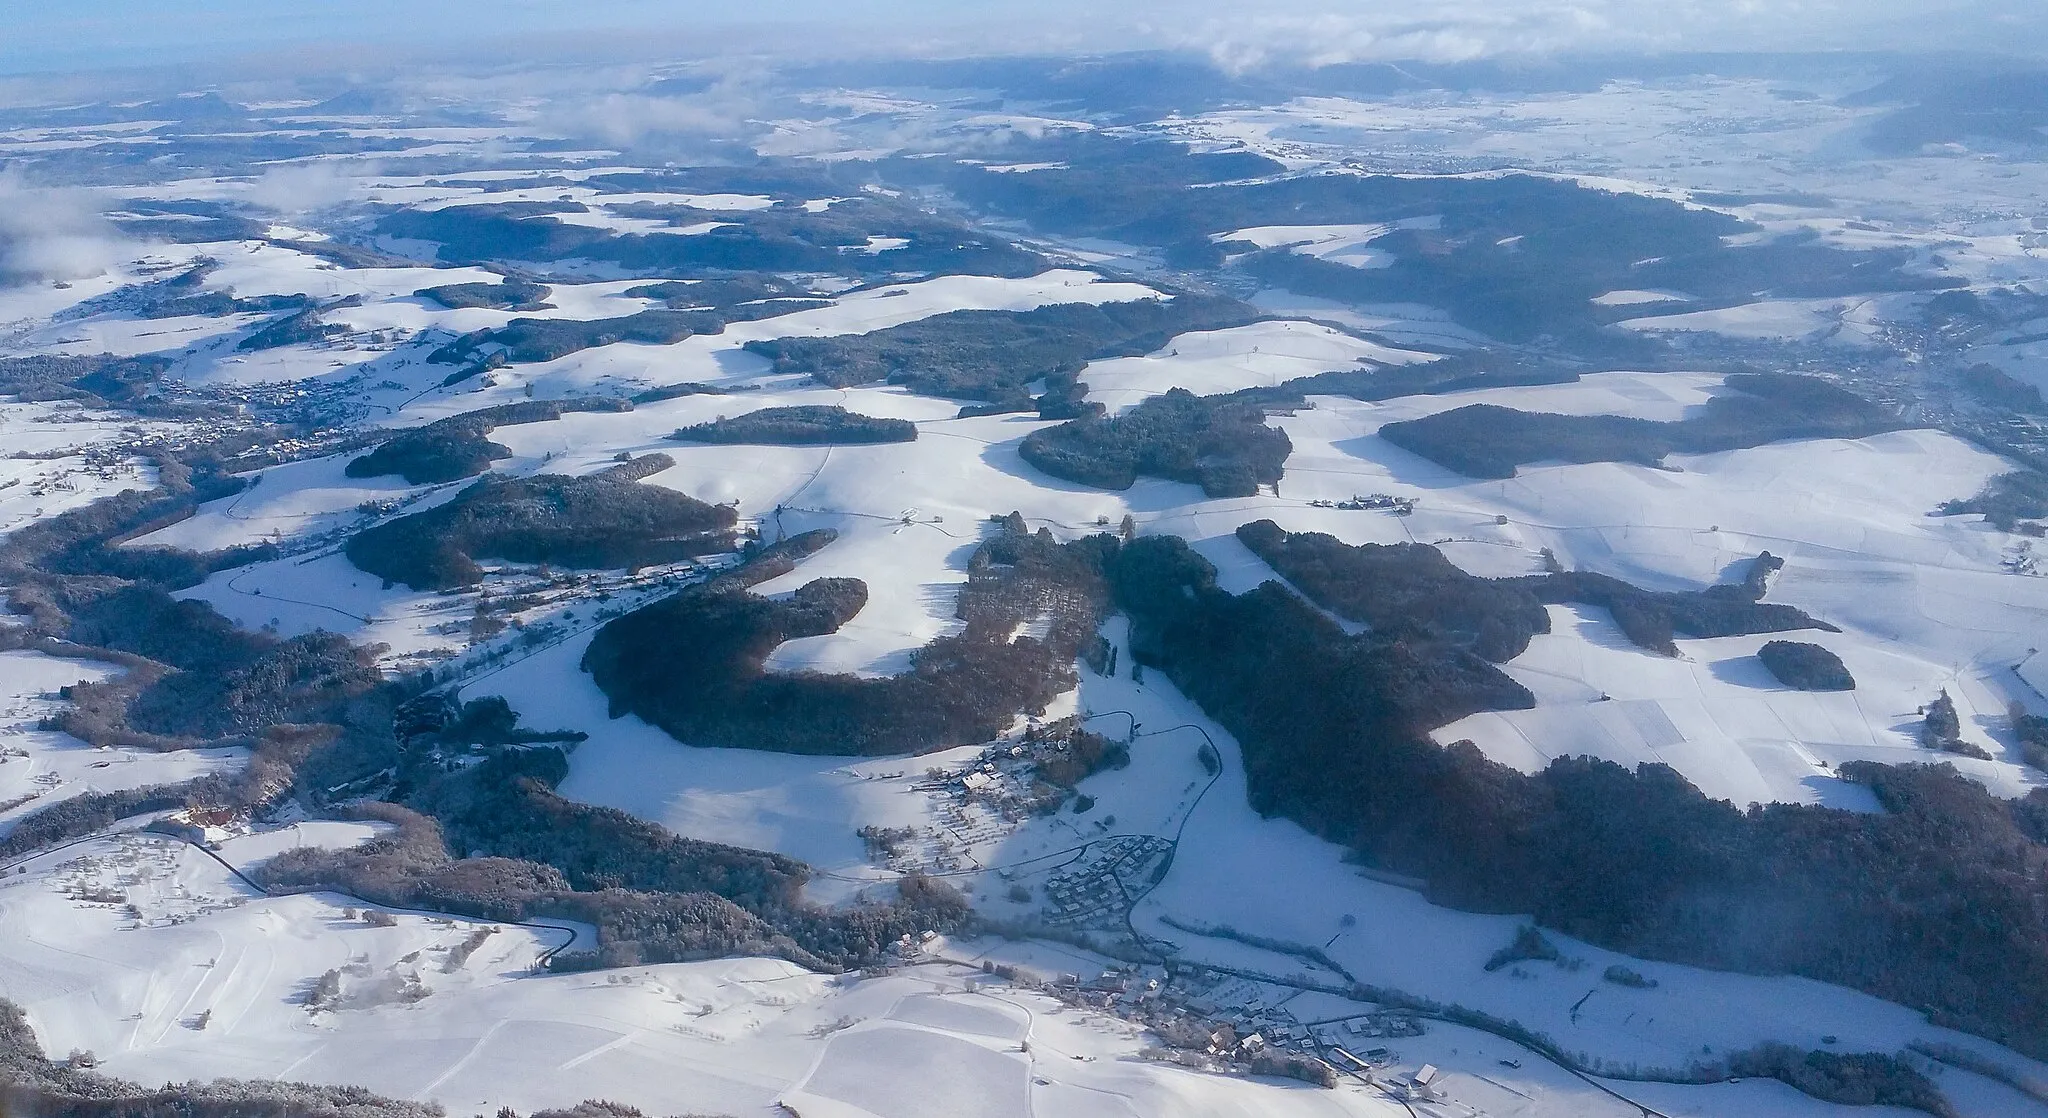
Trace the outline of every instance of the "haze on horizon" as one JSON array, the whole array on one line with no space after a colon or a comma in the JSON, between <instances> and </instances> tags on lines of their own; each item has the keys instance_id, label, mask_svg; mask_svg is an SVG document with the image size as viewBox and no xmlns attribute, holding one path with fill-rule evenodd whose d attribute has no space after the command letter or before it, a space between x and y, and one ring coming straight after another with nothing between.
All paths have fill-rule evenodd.
<instances>
[{"instance_id":1,"label":"haze on horizon","mask_svg":"<svg viewBox=\"0 0 2048 1118\"><path fill-rule=\"evenodd\" d=\"M843 55L964 55L1166 48L1205 51L1227 68L1400 59L1458 61L1503 55L1590 52L1839 51L1975 51L2037 57L2048 53L2048 10L2032 0L1681 0L1652 5L1623 0L1399 0L1376 4L1281 0L1246 8L1213 0L1125 4L1108 11L1085 0L1047 0L1029 5L971 0L796 0L773 7L729 1L629 0L575 7L533 0L449 0L429 6L381 0L328 4L299 0L189 0L183 3L109 2L12 10L0 52L0 74L44 75L144 67L346 69L411 57L494 64L562 58L705 58L737 53Z\"/></svg>"}]
</instances>

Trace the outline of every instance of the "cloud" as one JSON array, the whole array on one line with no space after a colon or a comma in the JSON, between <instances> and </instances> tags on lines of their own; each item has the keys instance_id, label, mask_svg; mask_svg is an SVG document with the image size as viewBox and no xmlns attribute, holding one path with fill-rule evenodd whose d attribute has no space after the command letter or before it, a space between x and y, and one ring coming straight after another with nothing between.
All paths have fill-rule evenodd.
<instances>
[{"instance_id":1,"label":"cloud","mask_svg":"<svg viewBox=\"0 0 2048 1118\"><path fill-rule=\"evenodd\" d=\"M1570 3L1442 3L1425 6L1386 4L1365 15L1330 12L1295 14L1267 12L1239 17L1217 16L1190 27L1176 38L1176 46L1204 50L1222 67L1236 73L1272 64L1317 66L1366 61L1416 61L1451 63L1507 54L1539 54L1588 49L1672 49L1685 40L1683 4L1663 8L1659 19L1614 18L1615 7L1599 0Z\"/></svg>"},{"instance_id":2,"label":"cloud","mask_svg":"<svg viewBox=\"0 0 2048 1118\"><path fill-rule=\"evenodd\" d=\"M375 167L352 162L346 170L333 162L310 162L273 167L249 187L245 196L251 203L282 215L297 215L328 209L346 201L352 196L355 176L375 175Z\"/></svg>"},{"instance_id":3,"label":"cloud","mask_svg":"<svg viewBox=\"0 0 2048 1118\"><path fill-rule=\"evenodd\" d=\"M767 71L731 62L719 72L690 71L679 75L645 71L610 89L563 90L542 99L529 122L547 131L614 149L665 148L702 141L742 138L761 134L770 99L765 90Z\"/></svg>"},{"instance_id":4,"label":"cloud","mask_svg":"<svg viewBox=\"0 0 2048 1118\"><path fill-rule=\"evenodd\" d=\"M730 107L694 97L669 97L616 93L588 100L550 106L537 120L542 127L562 131L576 137L600 140L611 146L627 147L655 135L708 136L733 134L741 128L745 118Z\"/></svg>"},{"instance_id":5,"label":"cloud","mask_svg":"<svg viewBox=\"0 0 2048 1118\"><path fill-rule=\"evenodd\" d=\"M132 246L92 205L89 196L77 191L27 185L16 172L0 172L0 283L13 284L38 281L79 279L97 275L130 255Z\"/></svg>"},{"instance_id":6,"label":"cloud","mask_svg":"<svg viewBox=\"0 0 2048 1118\"><path fill-rule=\"evenodd\" d=\"M1651 5L1635 0L1394 0L1368 5L1269 0L1256 6L1215 7L1193 17L1156 23L1161 38L1175 46L1207 52L1221 67L1237 72L1274 64L1315 66L1364 61L1460 62L1485 57L1583 52L1610 52L1990 49L2009 52L2040 48L2048 39L2048 20L2037 0L1665 0Z\"/></svg>"}]
</instances>

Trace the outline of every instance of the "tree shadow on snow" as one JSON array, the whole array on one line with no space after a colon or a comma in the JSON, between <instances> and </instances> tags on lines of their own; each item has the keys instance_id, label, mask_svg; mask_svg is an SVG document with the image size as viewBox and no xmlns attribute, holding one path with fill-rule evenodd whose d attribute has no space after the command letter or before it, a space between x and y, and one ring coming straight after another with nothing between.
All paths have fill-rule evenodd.
<instances>
[{"instance_id":1,"label":"tree shadow on snow","mask_svg":"<svg viewBox=\"0 0 2048 1118\"><path fill-rule=\"evenodd\" d=\"M1391 481L1426 490L1446 490L1470 485L1476 482L1507 480L1472 478L1387 442L1376 433L1337 441L1330 444L1333 449L1345 455L1383 467Z\"/></svg>"},{"instance_id":2,"label":"tree shadow on snow","mask_svg":"<svg viewBox=\"0 0 2048 1118\"><path fill-rule=\"evenodd\" d=\"M1720 682L1759 691L1784 691L1789 690L1772 675L1759 659L1752 655L1745 655L1726 658L1709 663L1708 668L1711 675Z\"/></svg>"}]
</instances>

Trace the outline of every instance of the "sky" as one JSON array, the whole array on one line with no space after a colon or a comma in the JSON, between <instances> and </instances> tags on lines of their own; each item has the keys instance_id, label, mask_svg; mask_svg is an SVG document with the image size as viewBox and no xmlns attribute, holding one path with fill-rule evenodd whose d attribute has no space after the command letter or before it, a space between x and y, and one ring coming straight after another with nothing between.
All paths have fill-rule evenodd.
<instances>
[{"instance_id":1,"label":"sky","mask_svg":"<svg viewBox=\"0 0 2048 1118\"><path fill-rule=\"evenodd\" d=\"M394 52L528 58L560 50L705 57L734 49L906 53L1193 47L1238 64L1390 58L1460 59L1523 51L1632 50L1979 49L2048 55L2048 0L1226 0L1134 0L1113 4L1082 0L618 0L572 4L556 0L323 0L0 0L0 73L70 72L139 66L198 65L248 58L297 59L328 52L337 63Z\"/></svg>"}]
</instances>

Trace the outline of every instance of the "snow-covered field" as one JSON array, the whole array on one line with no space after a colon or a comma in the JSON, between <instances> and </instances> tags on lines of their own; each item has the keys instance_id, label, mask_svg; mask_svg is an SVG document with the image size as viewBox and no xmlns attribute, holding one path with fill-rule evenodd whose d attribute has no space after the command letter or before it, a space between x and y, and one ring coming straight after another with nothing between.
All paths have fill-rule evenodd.
<instances>
[{"instance_id":1,"label":"snow-covered field","mask_svg":"<svg viewBox=\"0 0 2048 1118\"><path fill-rule=\"evenodd\" d=\"M838 633L791 642L776 651L770 667L886 674L904 669L911 651L956 628L952 600L985 519L1015 510L1070 537L1132 515L1143 530L1180 533L1218 564L1226 586L1241 592L1272 575L1233 539L1236 526L1261 517L1357 543L1432 542L1475 573L1498 576L1536 571L1539 551L1659 590L1709 586L1765 549L1787 560L1772 595L1846 631L1815 637L1844 657L1861 687L1843 695L1796 694L1772 683L1752 655L1764 637L1686 643L1677 662L1628 646L1598 611L1558 609L1553 630L1507 669L1539 695L1537 710L1480 715L1443 731L1446 740L1469 736L1496 758L1533 769L1568 748L1623 760L1667 760L1710 792L1740 801L1856 799L1828 771L1843 760L1914 758L1915 709L1947 688L1965 711L1965 736L1999 759L1955 762L2010 795L2032 785L2002 724L2017 683L2009 670L2048 627L2048 581L2005 572L1999 560L2012 540L1969 517L1929 517L1941 501L1974 492L2004 467L1996 457L1930 431L1792 443L1670 460L1663 469L1617 464L1529 467L1511 481L1466 480L1377 439L1378 426L1481 401L1540 411L1681 419L1721 389L1716 374L1603 373L1570 383L1365 403L1329 396L1279 423L1295 444L1281 496L1207 501L1193 487L1150 479L1120 494L1048 479L1017 457L1016 443L1042 423L1016 415L953 420L951 404L880 387L839 390L776 384L738 395L682 397L624 413L573 413L558 421L501 428L492 436L515 451L505 473L601 470L618 453L668 452L678 465L648 480L712 502L733 502L771 538L827 525L841 540L762 592L783 593L819 576L861 577L870 587L870 604ZM337 554L316 552L222 572L191 592L247 625L354 632L408 651L448 642L426 630L464 605L445 596L384 589ZM1135 396L1228 375L1270 383L1337 360L1385 359L1385 351L1321 326L1275 321L1239 330L1184 336L1152 356L1095 362L1085 377ZM347 480L331 459L271 468L262 483L144 541L220 546L350 522L360 501L408 492L393 479ZM692 446L662 439L677 427L759 407L815 403L918 422L916 443L827 448ZM1309 502L1383 492L1421 501L1412 518L1312 507ZM510 382L484 396L516 398Z\"/></svg>"},{"instance_id":2,"label":"snow-covered field","mask_svg":"<svg viewBox=\"0 0 2048 1118\"><path fill-rule=\"evenodd\" d=\"M1640 290L1625 289L1606 292L1592 300L1596 305L1609 306L1630 306L1692 301L1692 297L1680 292L1661 290Z\"/></svg>"},{"instance_id":3,"label":"snow-covered field","mask_svg":"<svg viewBox=\"0 0 2048 1118\"><path fill-rule=\"evenodd\" d=\"M119 791L161 783L176 783L209 773L236 769L246 760L246 751L231 748L164 752L118 748L96 749L67 734L39 728L40 721L62 709L61 689L80 682L99 682L120 674L114 665L52 657L29 650L0 651L0 833L11 829L20 818L63 799L84 793Z\"/></svg>"},{"instance_id":4,"label":"snow-covered field","mask_svg":"<svg viewBox=\"0 0 2048 1118\"><path fill-rule=\"evenodd\" d=\"M1621 324L1627 328L1652 332L1707 332L1753 341L1801 342L1853 346L1877 345L1876 335L1882 328L1882 311L1899 309L1899 299L1858 298L1850 299L1794 300L1766 300L1734 307L1632 319Z\"/></svg>"},{"instance_id":5,"label":"snow-covered field","mask_svg":"<svg viewBox=\"0 0 2048 1118\"><path fill-rule=\"evenodd\" d=\"M1373 241L1397 229L1430 229L1440 225L1440 217L1408 219L1390 224L1349 224L1256 227L1212 235L1212 240L1223 244L1246 243L1262 248L1281 248L1348 266L1368 269L1392 266L1396 258L1390 253L1372 248Z\"/></svg>"},{"instance_id":6,"label":"snow-covered field","mask_svg":"<svg viewBox=\"0 0 2048 1118\"><path fill-rule=\"evenodd\" d=\"M1094 725L1110 734L1137 723L1131 767L1089 778L1082 788L1098 802L1088 817L1063 814L969 846L974 862L995 871L959 879L985 908L1000 912L1006 885L1040 886L1059 864L1045 856L1111 833L1179 837L1173 873L1133 913L1143 931L1181 945L1181 959L1330 981L1335 977L1294 958L1184 931L1182 926L1226 925L1297 943L1322 945L1357 978L1519 1021L1616 1065L1681 1066L1706 1045L1720 1051L1771 1038L1818 1046L1822 1036L1836 1036L1842 1051L1892 1051L1913 1040L1961 1044L2011 1066L2041 1070L1998 1047L1930 1026L1916 1014L1844 990L1803 980L1750 978L1632 960L1582 944L1560 941L1585 969L1536 965L1517 973L1483 971L1485 959L1514 936L1517 918L1466 914L1431 906L1406 889L1362 878L1337 849L1283 820L1263 820L1248 808L1235 743L1172 687L1152 676L1143 685L1083 673L1081 688L1051 713L1098 712ZM593 728L594 738L576 752L564 794L628 809L688 835L786 849L836 876L812 887L822 899L849 887L836 879L843 866L863 878L854 827L929 824L938 804L910 787L924 766L961 766L972 749L897 761L796 758L727 750L681 749L635 718L596 723L603 699L586 681L574 686L581 698L534 692L549 669L533 660L490 681L537 725L567 721ZM1399 1045L1404 1066L1433 1062L1460 1076L1450 1094L1490 1114L1599 1114L1613 1102L1506 1042L1468 1031L1433 1027L1428 1037ZM1772 1083L1685 1088L1612 1084L1678 1115L1846 1114ZM1941 1081L1956 1103L1972 1116L2048 1114L2045 1109L1988 1080L1953 1072ZM1599 984L1597 973L1618 961L1658 979L1657 990L1631 990ZM1332 998L1329 1004L1291 1006L1305 1020L1359 1011ZM1212 786L1196 752L1207 741L1222 752L1222 775ZM1107 633L1121 643L1121 624L1113 621ZM1107 832L1088 821L1115 819Z\"/></svg>"},{"instance_id":7,"label":"snow-covered field","mask_svg":"<svg viewBox=\"0 0 2048 1118\"><path fill-rule=\"evenodd\" d=\"M1111 1117L1169 1113L1235 1118L1268 1112L1273 1088L1129 1060L1144 1044L1133 1028L985 977L978 968L933 962L878 979L816 975L779 960L739 959L560 975L532 974L533 962L570 933L401 912L383 928L354 915L367 907L329 893L261 898L189 846L158 836L121 836L43 856L0 883L0 932L12 946L0 959L0 995L24 1007L46 1050L92 1052L107 1073L150 1083L220 1075L359 1084L388 1096L437 1101L459 1113L509 1105L525 1110L606 1097L660 1113L773 1114L783 1102L809 1115L1012 1118L1048 1113ZM1357 1089L1331 1093L1294 1090L1289 1114L1398 1116L1399 1106ZM242 865L248 852L229 842L222 855ZM356 833L316 836L340 845L362 837Z\"/></svg>"},{"instance_id":8,"label":"snow-covered field","mask_svg":"<svg viewBox=\"0 0 2048 1118\"><path fill-rule=\"evenodd\" d=\"M1103 403L1115 415L1171 388L1182 388L1201 396L1255 387L1268 387L1325 372L1422 362L1436 359L1436 355L1395 349L1314 323L1291 320L1270 320L1236 328L1179 335L1154 354L1092 361L1079 377L1089 387L1089 399Z\"/></svg>"},{"instance_id":9,"label":"snow-covered field","mask_svg":"<svg viewBox=\"0 0 2048 1118\"><path fill-rule=\"evenodd\" d=\"M155 468L144 459L121 451L120 444L136 435L164 431L164 425L68 405L0 400L0 488L0 536L42 517L54 516L124 490L149 488L155 485Z\"/></svg>"}]
</instances>

